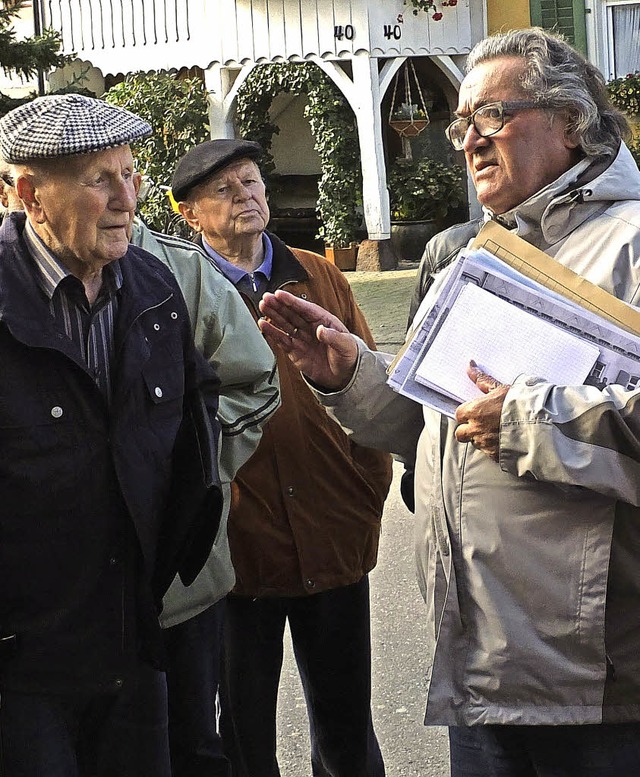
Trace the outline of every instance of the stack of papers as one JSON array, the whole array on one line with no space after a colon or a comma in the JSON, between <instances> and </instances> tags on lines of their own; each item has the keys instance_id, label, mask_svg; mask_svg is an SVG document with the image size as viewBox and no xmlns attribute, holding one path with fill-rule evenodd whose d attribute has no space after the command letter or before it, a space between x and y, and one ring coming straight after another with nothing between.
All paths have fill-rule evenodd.
<instances>
[{"instance_id":1,"label":"stack of papers","mask_svg":"<svg viewBox=\"0 0 640 777\"><path fill-rule=\"evenodd\" d=\"M521 373L537 376L557 385L591 384L602 387L610 383L621 383L633 389L640 378L640 312L582 278L494 223L484 227L471 248L462 252L452 265L444 283L426 297L417 315L412 335L389 369L389 383L396 391L452 417L458 405L482 394L465 373L471 359L500 382L509 384Z\"/></svg>"}]
</instances>

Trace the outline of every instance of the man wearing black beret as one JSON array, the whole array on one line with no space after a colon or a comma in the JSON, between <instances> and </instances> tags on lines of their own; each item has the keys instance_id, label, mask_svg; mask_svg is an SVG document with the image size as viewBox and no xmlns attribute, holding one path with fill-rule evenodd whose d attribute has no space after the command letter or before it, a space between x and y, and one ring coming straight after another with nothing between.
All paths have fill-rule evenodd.
<instances>
[{"instance_id":1,"label":"man wearing black beret","mask_svg":"<svg viewBox=\"0 0 640 777\"><path fill-rule=\"evenodd\" d=\"M391 479L391 460L385 455L351 443L339 426L331 421L282 350L275 349L280 377L282 406L267 423L258 450L236 476L229 526L229 539L237 583L227 600L225 635L225 685L222 695L222 736L236 777L278 777L276 754L276 703L282 660L284 627L288 620L310 720L313 772L338 777L383 777L385 768L372 725L370 705L370 635L368 573L376 563L382 509ZM284 286L294 294L315 301L345 317L367 343L373 344L372 336L341 272L319 255L289 247L265 229L270 216L258 163L262 148L247 140L212 140L193 148L178 163L171 186L183 216L198 234L198 242L226 276L234 283L257 321L261 294Z\"/></svg>"},{"instance_id":2,"label":"man wearing black beret","mask_svg":"<svg viewBox=\"0 0 640 777\"><path fill-rule=\"evenodd\" d=\"M161 599L177 573L186 585L195 578L208 555L219 523L221 503L217 466L217 376L195 349L187 308L172 273L148 252L129 245L138 184L129 143L150 133L150 125L129 112L78 94L41 97L12 111L0 120L0 147L25 212L8 213L0 229L0 691L0 772L6 777L170 777L165 676L161 670L163 648L158 616Z\"/></svg>"}]
</instances>

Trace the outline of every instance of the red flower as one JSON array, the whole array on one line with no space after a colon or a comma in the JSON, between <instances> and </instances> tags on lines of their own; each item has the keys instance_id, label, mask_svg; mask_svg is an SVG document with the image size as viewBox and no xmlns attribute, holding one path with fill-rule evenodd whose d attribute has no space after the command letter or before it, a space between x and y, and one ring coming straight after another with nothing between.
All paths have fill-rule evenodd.
<instances>
[{"instance_id":1,"label":"red flower","mask_svg":"<svg viewBox=\"0 0 640 777\"><path fill-rule=\"evenodd\" d=\"M438 21L442 19L443 15L441 12L437 12L433 14L432 18L434 21Z\"/></svg>"},{"instance_id":2,"label":"red flower","mask_svg":"<svg viewBox=\"0 0 640 777\"><path fill-rule=\"evenodd\" d=\"M457 5L457 1L459 0L449 0L448 5L451 7L453 7Z\"/></svg>"}]
</instances>

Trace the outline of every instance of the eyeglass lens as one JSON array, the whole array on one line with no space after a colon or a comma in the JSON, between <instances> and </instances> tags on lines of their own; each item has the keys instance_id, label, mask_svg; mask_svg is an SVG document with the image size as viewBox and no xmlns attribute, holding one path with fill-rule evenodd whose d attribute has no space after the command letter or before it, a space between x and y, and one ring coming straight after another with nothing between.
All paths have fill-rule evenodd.
<instances>
[{"instance_id":1,"label":"eyeglass lens","mask_svg":"<svg viewBox=\"0 0 640 777\"><path fill-rule=\"evenodd\" d=\"M487 137L498 132L503 127L504 121L504 114L502 105L498 103L481 106L468 117L461 118L453 122L448 128L448 136L450 141L456 150L463 149L464 139L469 128L472 123L476 131L481 137Z\"/></svg>"}]
</instances>

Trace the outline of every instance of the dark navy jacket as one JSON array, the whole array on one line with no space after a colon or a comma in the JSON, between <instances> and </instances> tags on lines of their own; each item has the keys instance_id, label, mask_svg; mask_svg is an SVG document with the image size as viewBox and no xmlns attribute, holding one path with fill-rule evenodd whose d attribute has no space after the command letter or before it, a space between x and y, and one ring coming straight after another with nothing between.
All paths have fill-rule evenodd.
<instances>
[{"instance_id":1,"label":"dark navy jacket","mask_svg":"<svg viewBox=\"0 0 640 777\"><path fill-rule=\"evenodd\" d=\"M0 658L0 687L57 691L84 688L120 687L140 657L155 663L161 651L156 607L177 571L188 585L204 563L218 528L221 500L217 477L217 378L208 364L195 352L186 306L172 274L149 253L133 246L121 260L123 281L114 335L113 394L110 408L86 367L75 344L57 327L33 273L33 263L22 237L24 214L11 214L0 228L0 636L16 636Z\"/></svg>"}]
</instances>

